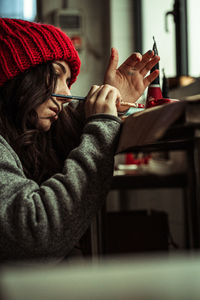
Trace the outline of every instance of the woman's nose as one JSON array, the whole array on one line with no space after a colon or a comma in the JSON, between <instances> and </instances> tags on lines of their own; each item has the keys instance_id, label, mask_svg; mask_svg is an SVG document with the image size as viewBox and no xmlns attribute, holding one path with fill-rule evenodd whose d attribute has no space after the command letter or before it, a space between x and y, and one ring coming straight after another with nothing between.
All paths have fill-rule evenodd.
<instances>
[{"instance_id":1,"label":"woman's nose","mask_svg":"<svg viewBox=\"0 0 200 300\"><path fill-rule=\"evenodd\" d=\"M56 94L68 96L69 95L71 95L71 93L69 89L70 88L68 88L64 90L62 89L57 91ZM66 98L57 97L56 100L57 100L64 103L65 101L66 103Z\"/></svg>"},{"instance_id":2,"label":"woman's nose","mask_svg":"<svg viewBox=\"0 0 200 300\"><path fill-rule=\"evenodd\" d=\"M65 77L64 79L60 80L62 79L58 80L57 85L55 91L56 94L68 95L72 95L71 94L70 90L66 82Z\"/></svg>"},{"instance_id":3,"label":"woman's nose","mask_svg":"<svg viewBox=\"0 0 200 300\"><path fill-rule=\"evenodd\" d=\"M66 85L65 90L66 95L71 95L71 92L68 86L67 87Z\"/></svg>"}]
</instances>

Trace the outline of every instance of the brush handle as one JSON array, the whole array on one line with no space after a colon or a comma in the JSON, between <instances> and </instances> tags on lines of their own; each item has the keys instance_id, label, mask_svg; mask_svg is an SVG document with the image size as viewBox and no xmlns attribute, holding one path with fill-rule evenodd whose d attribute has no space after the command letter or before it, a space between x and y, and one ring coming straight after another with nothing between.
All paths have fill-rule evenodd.
<instances>
[{"instance_id":1,"label":"brush handle","mask_svg":"<svg viewBox=\"0 0 200 300\"><path fill-rule=\"evenodd\" d=\"M51 96L64 99L72 99L82 101L82 100L86 100L86 97L77 96L67 95L56 94L52 94ZM141 104L132 103L128 102L121 101L120 104L122 106L126 106L133 107L138 108L136 107L141 107Z\"/></svg>"},{"instance_id":2,"label":"brush handle","mask_svg":"<svg viewBox=\"0 0 200 300\"><path fill-rule=\"evenodd\" d=\"M67 95L56 94L52 94L51 96L59 98L70 99L81 100L79 101L83 100L86 100L86 97L77 96Z\"/></svg>"}]
</instances>

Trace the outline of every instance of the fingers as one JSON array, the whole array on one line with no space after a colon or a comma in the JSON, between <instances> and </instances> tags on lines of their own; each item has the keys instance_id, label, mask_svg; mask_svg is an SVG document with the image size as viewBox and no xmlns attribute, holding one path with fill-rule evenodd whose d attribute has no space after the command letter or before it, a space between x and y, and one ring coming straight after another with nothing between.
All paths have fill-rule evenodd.
<instances>
[{"instance_id":1,"label":"fingers","mask_svg":"<svg viewBox=\"0 0 200 300\"><path fill-rule=\"evenodd\" d=\"M90 98L95 92L96 91L101 88L100 87L100 86L97 85L93 85L90 89L88 93L87 98Z\"/></svg>"},{"instance_id":2,"label":"fingers","mask_svg":"<svg viewBox=\"0 0 200 300\"><path fill-rule=\"evenodd\" d=\"M85 104L85 111L86 117L88 117L93 114L95 102L96 102L96 98L99 92L102 88L102 86L93 85L88 93Z\"/></svg>"},{"instance_id":3,"label":"fingers","mask_svg":"<svg viewBox=\"0 0 200 300\"><path fill-rule=\"evenodd\" d=\"M160 57L158 56L154 56L154 51L150 50L149 49L142 57L140 53L135 53L131 56L133 60L132 63L129 60L130 58L127 60L126 59L126 63L128 60L129 62L129 67L131 63L132 70L130 67L129 72L131 76L132 74L132 72L136 71L140 72L143 77L157 64L160 59ZM134 57L134 56L139 57L140 54L141 58L140 60L136 62L136 60Z\"/></svg>"},{"instance_id":4,"label":"fingers","mask_svg":"<svg viewBox=\"0 0 200 300\"><path fill-rule=\"evenodd\" d=\"M97 86L93 86L89 91L85 105L85 109L86 117L88 117L94 114L102 113L116 115L117 117L117 105L119 105L121 97L119 91L115 88L111 86L106 84L99 87Z\"/></svg>"},{"instance_id":5,"label":"fingers","mask_svg":"<svg viewBox=\"0 0 200 300\"><path fill-rule=\"evenodd\" d=\"M113 48L111 48L111 53L108 66L106 72L106 76L114 76L115 73L118 66L119 57L117 49Z\"/></svg>"},{"instance_id":6,"label":"fingers","mask_svg":"<svg viewBox=\"0 0 200 300\"><path fill-rule=\"evenodd\" d=\"M134 53L130 56L128 58L119 68L119 70L122 69L127 69L127 71L130 67L130 71L133 69L135 69L135 67L142 59L142 55L139 53L136 52Z\"/></svg>"},{"instance_id":7,"label":"fingers","mask_svg":"<svg viewBox=\"0 0 200 300\"><path fill-rule=\"evenodd\" d=\"M151 50L147 51L143 56L142 54L142 58L140 62L138 62L135 66L135 68L139 71L144 68L147 63L154 57L154 52Z\"/></svg>"},{"instance_id":8,"label":"fingers","mask_svg":"<svg viewBox=\"0 0 200 300\"><path fill-rule=\"evenodd\" d=\"M150 50L143 55L143 56L139 53L134 53L120 66L119 71L124 72L128 75L134 75L136 71L137 72L140 72L143 77L144 77L159 60L160 59L159 56L154 56L154 51Z\"/></svg>"},{"instance_id":9,"label":"fingers","mask_svg":"<svg viewBox=\"0 0 200 300\"><path fill-rule=\"evenodd\" d=\"M159 56L155 56L144 66L143 70L142 68L140 72L143 76L143 77L146 76L147 73L159 62L160 58Z\"/></svg>"},{"instance_id":10,"label":"fingers","mask_svg":"<svg viewBox=\"0 0 200 300\"><path fill-rule=\"evenodd\" d=\"M155 80L158 76L159 74L159 70L156 70L149 74L147 77L145 77L143 82L145 87L145 90L148 85L149 87L149 84Z\"/></svg>"},{"instance_id":11,"label":"fingers","mask_svg":"<svg viewBox=\"0 0 200 300\"><path fill-rule=\"evenodd\" d=\"M98 95L96 103L97 102L98 102L97 105L99 105L99 106L103 104L103 105L105 104L106 106L113 105L113 103L116 107L116 102L118 102L121 98L119 91L115 88L111 86L106 84L107 85L103 85L101 90L100 91ZM105 108L106 110L106 107Z\"/></svg>"}]
</instances>

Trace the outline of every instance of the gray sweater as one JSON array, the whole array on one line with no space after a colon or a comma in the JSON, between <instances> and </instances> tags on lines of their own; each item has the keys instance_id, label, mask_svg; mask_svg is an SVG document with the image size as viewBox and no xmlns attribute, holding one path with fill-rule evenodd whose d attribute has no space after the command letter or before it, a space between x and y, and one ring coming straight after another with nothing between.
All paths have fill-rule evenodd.
<instances>
[{"instance_id":1,"label":"gray sweater","mask_svg":"<svg viewBox=\"0 0 200 300\"><path fill-rule=\"evenodd\" d=\"M0 138L0 261L10 260L35 259L42 261L49 259L60 259L70 253L90 224L93 218L100 208L108 192L112 178L114 156L119 134L120 126L120 119L113 116L100 114L89 118L84 127L79 146L71 151L64 163L63 169L62 173L57 173L39 186L36 182L27 178L24 174L22 165L18 156L1 135Z\"/></svg>"}]
</instances>

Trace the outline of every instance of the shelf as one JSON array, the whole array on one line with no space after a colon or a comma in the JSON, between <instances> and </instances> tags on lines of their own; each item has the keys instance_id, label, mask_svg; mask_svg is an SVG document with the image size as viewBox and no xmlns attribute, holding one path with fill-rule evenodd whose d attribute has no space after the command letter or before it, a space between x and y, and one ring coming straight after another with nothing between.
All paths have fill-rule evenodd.
<instances>
[{"instance_id":1,"label":"shelf","mask_svg":"<svg viewBox=\"0 0 200 300\"><path fill-rule=\"evenodd\" d=\"M150 189L157 188L184 188L187 184L187 178L186 174L182 173L177 173L179 174L162 175L148 174L135 174L117 175L113 176L113 179L111 189L113 190L118 189L116 190L131 189L147 189L152 188Z\"/></svg>"}]
</instances>

